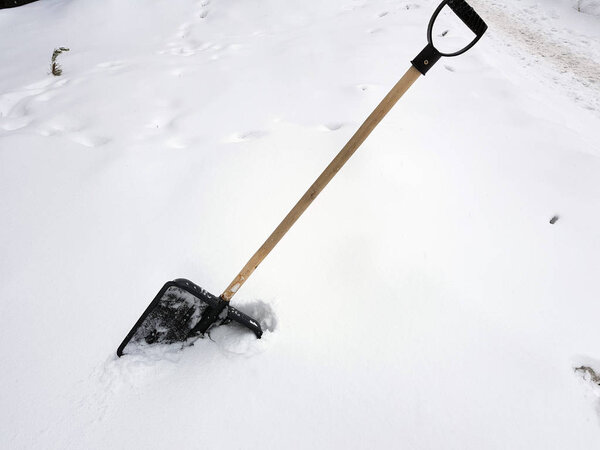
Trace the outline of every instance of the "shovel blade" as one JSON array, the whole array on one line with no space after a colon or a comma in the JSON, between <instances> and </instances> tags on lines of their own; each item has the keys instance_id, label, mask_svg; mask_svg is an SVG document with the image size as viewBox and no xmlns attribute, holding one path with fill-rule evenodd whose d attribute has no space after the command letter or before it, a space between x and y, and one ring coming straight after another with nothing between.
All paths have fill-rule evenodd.
<instances>
[{"instance_id":1,"label":"shovel blade","mask_svg":"<svg viewBox=\"0 0 600 450\"><path fill-rule=\"evenodd\" d=\"M260 338L262 332L259 322L229 306L227 302L211 294L188 280L178 279L166 283L156 296L117 349L117 356L141 352L145 347L177 343L184 343L204 333L212 327L234 320L250 329Z\"/></svg>"}]
</instances>

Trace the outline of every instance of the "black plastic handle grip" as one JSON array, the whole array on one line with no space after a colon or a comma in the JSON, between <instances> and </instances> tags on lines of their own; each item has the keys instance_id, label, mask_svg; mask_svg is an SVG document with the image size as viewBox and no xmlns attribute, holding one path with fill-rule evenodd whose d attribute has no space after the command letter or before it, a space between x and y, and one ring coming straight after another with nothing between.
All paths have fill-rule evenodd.
<instances>
[{"instance_id":1,"label":"black plastic handle grip","mask_svg":"<svg viewBox=\"0 0 600 450\"><path fill-rule=\"evenodd\" d=\"M471 6L468 5L465 0L449 0L447 3L450 8L471 30L479 39L487 29L487 25ZM442 10L439 6L438 10Z\"/></svg>"},{"instance_id":2,"label":"black plastic handle grip","mask_svg":"<svg viewBox=\"0 0 600 450\"><path fill-rule=\"evenodd\" d=\"M427 38L428 44L411 63L418 70L424 75L442 56L449 57L457 56L464 53L475 45L483 35L487 29L487 25L483 20L465 0L443 0L434 12L429 22L427 32ZM449 53L440 52L433 44L432 32L434 24L440 12L446 5L456 14L475 35L474 39L463 48L455 52Z\"/></svg>"}]
</instances>

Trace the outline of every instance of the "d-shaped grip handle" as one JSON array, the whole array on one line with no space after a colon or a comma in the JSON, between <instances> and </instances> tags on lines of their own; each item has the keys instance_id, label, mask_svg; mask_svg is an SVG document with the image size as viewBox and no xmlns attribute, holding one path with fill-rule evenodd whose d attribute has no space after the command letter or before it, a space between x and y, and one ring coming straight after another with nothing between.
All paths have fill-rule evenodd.
<instances>
[{"instance_id":1,"label":"d-shaped grip handle","mask_svg":"<svg viewBox=\"0 0 600 450\"><path fill-rule=\"evenodd\" d=\"M475 41L481 37L487 29L487 25L471 6L468 5L465 0L450 0L442 2L442 3L434 14L433 21L430 21L430 26L428 31L429 35L433 24L433 22L443 7L446 2L450 8L471 30L477 37ZM428 35L429 41L430 43L431 41ZM474 45L474 42L470 45Z\"/></svg>"},{"instance_id":2,"label":"d-shaped grip handle","mask_svg":"<svg viewBox=\"0 0 600 450\"><path fill-rule=\"evenodd\" d=\"M428 44L411 63L418 70L424 75L442 56L449 57L457 56L465 52L475 45L483 35L487 29L487 25L483 20L465 0L443 0L434 12L429 22L427 33L427 38ZM433 44L432 32L434 24L440 12L446 5L456 14L475 35L474 39L463 48L455 52L449 53L440 52Z\"/></svg>"}]
</instances>

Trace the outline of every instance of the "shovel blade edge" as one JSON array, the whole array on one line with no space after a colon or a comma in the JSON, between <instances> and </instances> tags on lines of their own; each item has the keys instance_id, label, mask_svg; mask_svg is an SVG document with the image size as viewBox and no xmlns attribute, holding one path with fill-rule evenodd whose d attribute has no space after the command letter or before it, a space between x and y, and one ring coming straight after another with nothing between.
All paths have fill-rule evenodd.
<instances>
[{"instance_id":1,"label":"shovel blade edge","mask_svg":"<svg viewBox=\"0 0 600 450\"><path fill-rule=\"evenodd\" d=\"M120 345L117 350L117 356L121 357L123 354L134 353L148 346L184 342L193 337L203 334L212 326L220 322L225 318L223 313L228 303L211 294L188 280L178 279L166 283L157 294Z\"/></svg>"}]
</instances>

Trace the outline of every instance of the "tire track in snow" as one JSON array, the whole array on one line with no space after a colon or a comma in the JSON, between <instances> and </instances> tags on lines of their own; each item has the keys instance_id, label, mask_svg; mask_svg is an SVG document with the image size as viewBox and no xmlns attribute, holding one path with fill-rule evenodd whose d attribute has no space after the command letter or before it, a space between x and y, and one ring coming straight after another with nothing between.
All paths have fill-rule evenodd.
<instances>
[{"instance_id":1,"label":"tire track in snow","mask_svg":"<svg viewBox=\"0 0 600 450\"><path fill-rule=\"evenodd\" d=\"M497 30L511 38L512 42L516 42L529 56L527 65L537 66L540 61L545 61L547 67L553 70L552 79L553 84L558 85L570 94L578 103L600 115L600 63L583 53L594 53L593 49L600 49L600 43L593 37L569 31L569 39L560 39L564 35L551 24L548 16L535 5L525 7L519 11L510 11L507 5L494 3L484 2L480 0L472 0L473 7L480 13L488 23L491 29ZM588 48L580 48L574 43L575 38L579 38L581 43ZM518 52L521 57L523 52Z\"/></svg>"}]
</instances>

